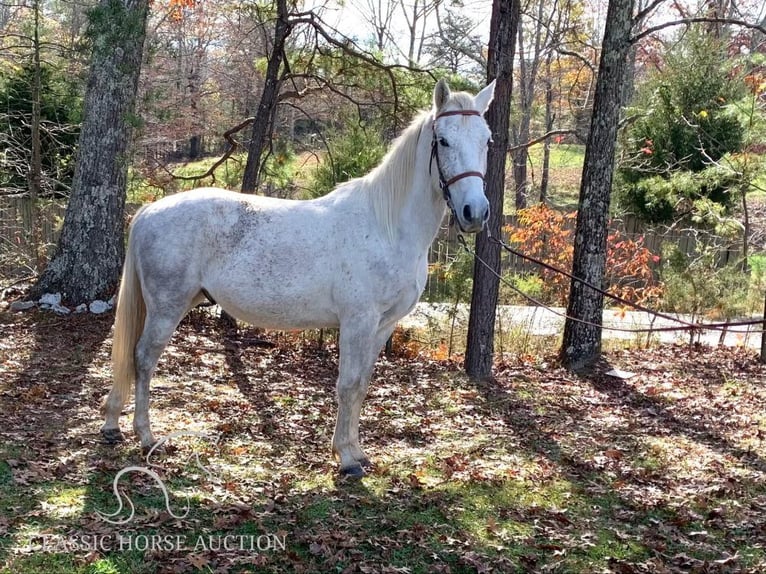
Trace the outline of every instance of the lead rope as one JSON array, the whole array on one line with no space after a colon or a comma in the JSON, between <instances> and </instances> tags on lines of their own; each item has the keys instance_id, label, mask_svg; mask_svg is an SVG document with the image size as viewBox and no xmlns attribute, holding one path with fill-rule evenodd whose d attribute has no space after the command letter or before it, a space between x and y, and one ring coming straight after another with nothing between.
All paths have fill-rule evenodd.
<instances>
[{"instance_id":1,"label":"lead rope","mask_svg":"<svg viewBox=\"0 0 766 574\"><path fill-rule=\"evenodd\" d=\"M693 323L652 310L617 296L601 289L562 270L519 252L500 240L493 237L487 227L488 239L509 252L552 271L559 273L579 282L609 298L653 316L673 321L682 324L676 327L627 328L607 326L571 316L565 313L557 311L530 295L526 294L504 278L470 248L467 243L463 234L458 230L457 239L462 248L481 264L493 275L513 291L535 305L543 308L557 316L586 325L609 331L631 333L647 333L658 332L715 330L719 331L726 330L730 327L739 326L763 325L763 320L756 320L721 323ZM730 331L734 333L763 333L764 329L743 331Z\"/></svg>"}]
</instances>

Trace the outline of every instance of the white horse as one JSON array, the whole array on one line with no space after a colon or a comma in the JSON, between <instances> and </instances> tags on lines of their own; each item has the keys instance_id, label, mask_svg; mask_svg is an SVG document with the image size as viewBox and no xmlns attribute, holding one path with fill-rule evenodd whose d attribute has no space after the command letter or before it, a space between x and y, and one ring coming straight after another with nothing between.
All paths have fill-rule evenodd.
<instances>
[{"instance_id":1,"label":"white horse","mask_svg":"<svg viewBox=\"0 0 766 574\"><path fill-rule=\"evenodd\" d=\"M155 443L149 420L149 382L161 354L181 319L192 307L210 297L232 316L260 327L279 329L340 328L339 342L338 413L331 446L342 473L361 477L369 463L359 444L358 427L361 408L376 359L398 320L413 310L426 284L428 249L438 231L448 204L463 232L480 232L489 216L489 204L483 191L487 148L491 134L483 116L493 97L494 82L474 96L462 92L452 93L443 79L434 86L433 109L420 115L395 142L380 165L367 176L347 182L322 198L306 201L281 200L207 188L169 196L141 209L132 224L117 306L112 356L114 383L105 405L106 422L100 431L108 442L121 441L119 417L135 380L136 400L133 427L145 451Z\"/></svg>"}]
</instances>

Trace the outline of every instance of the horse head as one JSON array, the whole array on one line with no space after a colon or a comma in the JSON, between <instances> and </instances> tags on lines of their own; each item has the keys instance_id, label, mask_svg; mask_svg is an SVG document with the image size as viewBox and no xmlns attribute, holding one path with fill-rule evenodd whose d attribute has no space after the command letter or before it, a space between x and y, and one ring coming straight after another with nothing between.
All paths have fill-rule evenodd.
<instances>
[{"instance_id":1,"label":"horse head","mask_svg":"<svg viewBox=\"0 0 766 574\"><path fill-rule=\"evenodd\" d=\"M489 203L484 192L484 179L487 163L487 149L491 139L491 132L483 116L493 98L495 82L491 83L474 96L461 92L453 94L445 80L441 79L436 84L433 97L433 119L432 162L436 162L439 186L462 232L480 233L489 217Z\"/></svg>"}]
</instances>

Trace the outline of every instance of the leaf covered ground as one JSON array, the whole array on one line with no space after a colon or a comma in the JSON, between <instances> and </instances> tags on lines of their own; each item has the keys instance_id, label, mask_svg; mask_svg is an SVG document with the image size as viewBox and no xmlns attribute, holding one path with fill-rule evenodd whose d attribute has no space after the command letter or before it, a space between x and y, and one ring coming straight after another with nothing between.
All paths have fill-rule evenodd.
<instances>
[{"instance_id":1,"label":"leaf covered ground","mask_svg":"<svg viewBox=\"0 0 766 574\"><path fill-rule=\"evenodd\" d=\"M475 383L464 377L456 363L419 357L380 358L362 416L361 441L376 466L361 482L338 479L329 451L334 421L334 383L338 362L334 346L301 334L224 333L203 313L184 321L160 362L152 387L152 423L157 436L192 429L218 438L175 439L151 459L152 468L169 490L169 506L180 519L169 514L157 483L145 473L126 473L119 484L135 505L135 517L125 525L111 525L99 515L119 509L111 483L121 468L147 465L124 415L121 421L128 441L116 448L99 443L100 403L110 386L109 360L111 317L76 316L66 318L35 312L21 315L0 314L0 573L365 572L574 572L762 572L766 570L766 370L751 351L672 346L614 352L589 373L575 376L540 358L507 358L493 382ZM605 374L614 367L637 374L624 380Z\"/></svg>"}]
</instances>

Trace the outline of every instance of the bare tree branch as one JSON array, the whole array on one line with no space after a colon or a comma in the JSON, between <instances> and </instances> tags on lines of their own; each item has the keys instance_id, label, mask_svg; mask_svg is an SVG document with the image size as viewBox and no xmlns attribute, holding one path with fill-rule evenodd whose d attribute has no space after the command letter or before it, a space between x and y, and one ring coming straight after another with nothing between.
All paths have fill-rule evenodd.
<instances>
[{"instance_id":1,"label":"bare tree branch","mask_svg":"<svg viewBox=\"0 0 766 574\"><path fill-rule=\"evenodd\" d=\"M227 160L231 155L240 145L232 136L253 123L255 117L251 117L246 119L239 124L228 130L223 135L224 139L228 142L229 147L216 162L212 164L208 170L202 174L190 176L180 176L168 171L174 179L187 181L192 180L199 180L207 177L211 177L215 183L215 170Z\"/></svg>"},{"instance_id":2,"label":"bare tree branch","mask_svg":"<svg viewBox=\"0 0 766 574\"><path fill-rule=\"evenodd\" d=\"M642 39L650 35L667 28L682 25L687 25L695 23L717 23L728 24L745 28L756 30L766 35L766 29L764 26L737 19L708 17L691 17L664 23L650 27L639 33L633 36L629 40L630 45L638 42Z\"/></svg>"},{"instance_id":3,"label":"bare tree branch","mask_svg":"<svg viewBox=\"0 0 766 574\"><path fill-rule=\"evenodd\" d=\"M552 130L540 136L525 143L517 145L512 147L508 147L507 151L510 152L517 151L521 149L528 148L549 138L558 135L578 135L576 130L568 129L560 129L558 130Z\"/></svg>"},{"instance_id":4,"label":"bare tree branch","mask_svg":"<svg viewBox=\"0 0 766 574\"><path fill-rule=\"evenodd\" d=\"M582 55L576 52L557 47L556 50L559 54L572 57L580 61L590 69L592 73L596 74L596 69L592 62Z\"/></svg>"},{"instance_id":5,"label":"bare tree branch","mask_svg":"<svg viewBox=\"0 0 766 574\"><path fill-rule=\"evenodd\" d=\"M644 19L661 4L665 3L666 0L653 0L647 7L640 11L634 16L633 20L634 26L640 22Z\"/></svg>"}]
</instances>

